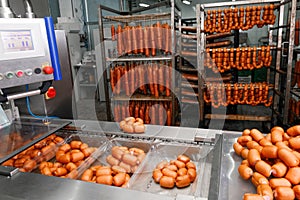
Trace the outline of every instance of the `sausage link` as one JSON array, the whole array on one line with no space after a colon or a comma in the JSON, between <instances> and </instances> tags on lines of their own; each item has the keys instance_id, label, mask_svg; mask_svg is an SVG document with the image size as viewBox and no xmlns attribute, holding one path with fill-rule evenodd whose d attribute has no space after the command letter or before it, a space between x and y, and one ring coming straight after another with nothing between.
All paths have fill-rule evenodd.
<instances>
[{"instance_id":1,"label":"sausage link","mask_svg":"<svg viewBox=\"0 0 300 200\"><path fill-rule=\"evenodd\" d=\"M251 179L252 182L256 187L261 184L269 184L269 182L267 178L261 174L257 172L254 172Z\"/></svg>"},{"instance_id":2,"label":"sausage link","mask_svg":"<svg viewBox=\"0 0 300 200\"><path fill-rule=\"evenodd\" d=\"M275 177L282 177L286 174L287 170L287 166L282 162L277 162L276 164L272 165L272 175Z\"/></svg>"},{"instance_id":3,"label":"sausage link","mask_svg":"<svg viewBox=\"0 0 300 200\"><path fill-rule=\"evenodd\" d=\"M259 151L255 149L250 149L248 155L248 161L251 167L252 166L256 166L254 165L258 162L257 161L261 160L261 157Z\"/></svg>"},{"instance_id":4,"label":"sausage link","mask_svg":"<svg viewBox=\"0 0 300 200\"><path fill-rule=\"evenodd\" d=\"M265 200L261 195L257 194L255 194L245 193L243 197L243 200Z\"/></svg>"},{"instance_id":5,"label":"sausage link","mask_svg":"<svg viewBox=\"0 0 300 200\"><path fill-rule=\"evenodd\" d=\"M245 165L241 165L238 167L238 171L241 177L245 180L246 180L250 179L253 174L253 170L249 167Z\"/></svg>"},{"instance_id":6,"label":"sausage link","mask_svg":"<svg viewBox=\"0 0 300 200\"><path fill-rule=\"evenodd\" d=\"M252 141L252 137L250 136L240 136L239 138L238 136L237 142L243 146L246 146L249 141Z\"/></svg>"},{"instance_id":7,"label":"sausage link","mask_svg":"<svg viewBox=\"0 0 300 200\"><path fill-rule=\"evenodd\" d=\"M159 183L161 178L163 177L163 175L161 171L162 170L155 168L157 169L154 169L153 173L152 171L152 176L156 183Z\"/></svg>"},{"instance_id":8,"label":"sausage link","mask_svg":"<svg viewBox=\"0 0 300 200\"><path fill-rule=\"evenodd\" d=\"M300 185L297 185L293 187L293 190L296 197L296 199L300 199Z\"/></svg>"},{"instance_id":9,"label":"sausage link","mask_svg":"<svg viewBox=\"0 0 300 200\"><path fill-rule=\"evenodd\" d=\"M263 185L258 185L257 188L257 194L258 194L265 197L265 196L269 197L270 200L274 199L273 198L273 192L270 186L266 184L261 184Z\"/></svg>"},{"instance_id":10,"label":"sausage link","mask_svg":"<svg viewBox=\"0 0 300 200\"><path fill-rule=\"evenodd\" d=\"M268 178L271 174L271 166L269 164L262 160L259 160L255 165L255 170L263 175Z\"/></svg>"},{"instance_id":11,"label":"sausage link","mask_svg":"<svg viewBox=\"0 0 300 200\"><path fill-rule=\"evenodd\" d=\"M117 33L116 31L117 35L117 48L118 54L119 56L123 55L123 37L122 28L120 24L117 26Z\"/></svg>"},{"instance_id":12,"label":"sausage link","mask_svg":"<svg viewBox=\"0 0 300 200\"><path fill-rule=\"evenodd\" d=\"M181 188L189 186L191 182L189 175L184 175L182 176L178 176L176 179L176 186L179 188Z\"/></svg>"},{"instance_id":13,"label":"sausage link","mask_svg":"<svg viewBox=\"0 0 300 200\"><path fill-rule=\"evenodd\" d=\"M138 40L137 35L138 30L137 29L134 25L131 30L132 34L131 32L132 38L132 49L134 54L137 54L138 53L138 49L137 40Z\"/></svg>"},{"instance_id":14,"label":"sausage link","mask_svg":"<svg viewBox=\"0 0 300 200\"><path fill-rule=\"evenodd\" d=\"M86 181L91 181L93 176L93 171L90 169L86 169L88 170L85 170L81 177L81 180Z\"/></svg>"},{"instance_id":15,"label":"sausage link","mask_svg":"<svg viewBox=\"0 0 300 200\"><path fill-rule=\"evenodd\" d=\"M115 29L114 25L111 25L111 33L112 41L116 40L115 39Z\"/></svg>"},{"instance_id":16,"label":"sausage link","mask_svg":"<svg viewBox=\"0 0 300 200\"><path fill-rule=\"evenodd\" d=\"M261 150L261 155L265 158L273 158L273 159L277 158L278 147L274 145L270 146L267 146L263 147L262 152Z\"/></svg>"},{"instance_id":17,"label":"sausage link","mask_svg":"<svg viewBox=\"0 0 300 200\"><path fill-rule=\"evenodd\" d=\"M285 187L281 186L276 188L275 188L274 192L274 196L276 200L293 200L295 199L295 195L293 189L290 187Z\"/></svg>"},{"instance_id":18,"label":"sausage link","mask_svg":"<svg viewBox=\"0 0 300 200\"><path fill-rule=\"evenodd\" d=\"M300 183L300 167L293 167L289 168L289 169L285 177L288 180L293 184L295 185Z\"/></svg>"},{"instance_id":19,"label":"sausage link","mask_svg":"<svg viewBox=\"0 0 300 200\"><path fill-rule=\"evenodd\" d=\"M177 173L176 172L171 170L167 168L164 168L163 170L162 168L162 172L164 176L173 177L171 178L176 179L177 175Z\"/></svg>"},{"instance_id":20,"label":"sausage link","mask_svg":"<svg viewBox=\"0 0 300 200\"><path fill-rule=\"evenodd\" d=\"M289 167L294 167L299 165L299 161L297 157L291 152L288 150L284 148L282 148L278 150L278 157Z\"/></svg>"},{"instance_id":21,"label":"sausage link","mask_svg":"<svg viewBox=\"0 0 300 200\"><path fill-rule=\"evenodd\" d=\"M251 129L250 134L250 135L254 140L258 142L265 137L263 135L259 130L255 129Z\"/></svg>"},{"instance_id":22,"label":"sausage link","mask_svg":"<svg viewBox=\"0 0 300 200\"><path fill-rule=\"evenodd\" d=\"M159 66L158 73L158 78L159 88L159 92L162 94L163 93L165 89L163 88L165 88L164 79L164 70L162 66Z\"/></svg>"},{"instance_id":23,"label":"sausage link","mask_svg":"<svg viewBox=\"0 0 300 200\"><path fill-rule=\"evenodd\" d=\"M274 189L277 187L282 186L290 187L293 185L285 178L271 178L269 181L270 186L273 190Z\"/></svg>"},{"instance_id":24,"label":"sausage link","mask_svg":"<svg viewBox=\"0 0 300 200\"><path fill-rule=\"evenodd\" d=\"M113 185L117 186L118 187L124 184L126 179L126 173L120 173L116 174L113 178Z\"/></svg>"},{"instance_id":25,"label":"sausage link","mask_svg":"<svg viewBox=\"0 0 300 200\"><path fill-rule=\"evenodd\" d=\"M300 149L300 137L293 137L289 139L289 145L294 149Z\"/></svg>"},{"instance_id":26,"label":"sausage link","mask_svg":"<svg viewBox=\"0 0 300 200\"><path fill-rule=\"evenodd\" d=\"M96 182L100 184L112 185L113 181L113 176L109 175L100 175L102 176L98 176L96 179Z\"/></svg>"},{"instance_id":27,"label":"sausage link","mask_svg":"<svg viewBox=\"0 0 300 200\"><path fill-rule=\"evenodd\" d=\"M165 188L173 188L175 185L175 179L172 177L166 176L162 176L159 183L161 184L159 185Z\"/></svg>"}]
</instances>

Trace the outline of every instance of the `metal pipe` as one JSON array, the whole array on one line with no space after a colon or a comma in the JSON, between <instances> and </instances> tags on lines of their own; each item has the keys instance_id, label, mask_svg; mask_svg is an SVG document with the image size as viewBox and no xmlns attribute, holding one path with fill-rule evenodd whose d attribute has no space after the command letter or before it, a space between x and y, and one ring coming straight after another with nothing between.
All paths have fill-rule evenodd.
<instances>
[{"instance_id":1,"label":"metal pipe","mask_svg":"<svg viewBox=\"0 0 300 200\"><path fill-rule=\"evenodd\" d=\"M14 14L9 6L8 0L0 0L0 18L14 18L15 16L15 14Z\"/></svg>"},{"instance_id":2,"label":"metal pipe","mask_svg":"<svg viewBox=\"0 0 300 200\"><path fill-rule=\"evenodd\" d=\"M36 95L40 95L41 94L41 90L33 90L35 91L30 91L16 94L8 95L7 98L9 101L12 100L18 99L22 98Z\"/></svg>"},{"instance_id":3,"label":"metal pipe","mask_svg":"<svg viewBox=\"0 0 300 200\"><path fill-rule=\"evenodd\" d=\"M24 0L23 3L24 3L25 11L25 18L35 18L35 15L32 8L32 4L30 0Z\"/></svg>"},{"instance_id":4,"label":"metal pipe","mask_svg":"<svg viewBox=\"0 0 300 200\"><path fill-rule=\"evenodd\" d=\"M9 7L9 4L7 0L0 0L0 7Z\"/></svg>"}]
</instances>

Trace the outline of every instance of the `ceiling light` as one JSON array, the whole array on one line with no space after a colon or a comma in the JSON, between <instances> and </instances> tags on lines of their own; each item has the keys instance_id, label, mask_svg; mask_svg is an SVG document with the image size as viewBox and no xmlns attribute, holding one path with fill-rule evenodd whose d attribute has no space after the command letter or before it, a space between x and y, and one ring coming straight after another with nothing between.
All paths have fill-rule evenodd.
<instances>
[{"instance_id":1,"label":"ceiling light","mask_svg":"<svg viewBox=\"0 0 300 200\"><path fill-rule=\"evenodd\" d=\"M149 7L149 4L143 3L139 3L139 6L142 7Z\"/></svg>"},{"instance_id":2,"label":"ceiling light","mask_svg":"<svg viewBox=\"0 0 300 200\"><path fill-rule=\"evenodd\" d=\"M190 5L191 3L192 2L188 0L184 0L181 2L187 5Z\"/></svg>"}]
</instances>

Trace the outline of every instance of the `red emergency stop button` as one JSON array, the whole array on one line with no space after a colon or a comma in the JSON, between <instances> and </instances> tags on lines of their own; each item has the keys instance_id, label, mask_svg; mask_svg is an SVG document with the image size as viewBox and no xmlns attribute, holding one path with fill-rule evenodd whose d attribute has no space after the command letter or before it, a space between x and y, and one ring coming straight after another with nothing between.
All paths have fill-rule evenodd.
<instances>
[{"instance_id":1,"label":"red emergency stop button","mask_svg":"<svg viewBox=\"0 0 300 200\"><path fill-rule=\"evenodd\" d=\"M56 89L55 91L54 87L50 87L46 93L45 92L46 99L51 99L55 97L56 95Z\"/></svg>"},{"instance_id":2,"label":"red emergency stop button","mask_svg":"<svg viewBox=\"0 0 300 200\"><path fill-rule=\"evenodd\" d=\"M46 74L53 74L54 69L50 66L44 66L43 68L43 72Z\"/></svg>"}]
</instances>

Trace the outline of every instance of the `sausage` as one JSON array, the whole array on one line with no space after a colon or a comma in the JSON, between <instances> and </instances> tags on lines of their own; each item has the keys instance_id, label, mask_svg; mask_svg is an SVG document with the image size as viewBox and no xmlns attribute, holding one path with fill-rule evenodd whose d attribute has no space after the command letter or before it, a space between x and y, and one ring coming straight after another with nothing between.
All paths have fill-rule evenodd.
<instances>
[{"instance_id":1,"label":"sausage","mask_svg":"<svg viewBox=\"0 0 300 200\"><path fill-rule=\"evenodd\" d=\"M181 188L189 186L191 182L189 175L181 175L183 176L178 176L176 179L176 186L179 188Z\"/></svg>"},{"instance_id":2,"label":"sausage","mask_svg":"<svg viewBox=\"0 0 300 200\"><path fill-rule=\"evenodd\" d=\"M197 174L196 171L197 170L193 168L189 168L187 171L187 175L189 175L191 182L194 182L195 179Z\"/></svg>"},{"instance_id":3,"label":"sausage","mask_svg":"<svg viewBox=\"0 0 300 200\"><path fill-rule=\"evenodd\" d=\"M264 176L257 172L254 172L251 179L252 182L256 187L261 184L269 184L269 183L268 179Z\"/></svg>"},{"instance_id":4,"label":"sausage","mask_svg":"<svg viewBox=\"0 0 300 200\"><path fill-rule=\"evenodd\" d=\"M120 173L116 174L113 178L113 185L118 186L118 187L124 184L126 180L126 173Z\"/></svg>"},{"instance_id":5,"label":"sausage","mask_svg":"<svg viewBox=\"0 0 300 200\"><path fill-rule=\"evenodd\" d=\"M250 136L240 136L237 140L238 143L243 146L246 146L249 141L252 141L252 137Z\"/></svg>"},{"instance_id":6,"label":"sausage","mask_svg":"<svg viewBox=\"0 0 300 200\"><path fill-rule=\"evenodd\" d=\"M96 179L96 182L100 184L112 185L113 181L113 177L110 175L100 175L102 176L98 176Z\"/></svg>"},{"instance_id":7,"label":"sausage","mask_svg":"<svg viewBox=\"0 0 300 200\"><path fill-rule=\"evenodd\" d=\"M278 157L289 167L294 167L299 165L299 160L293 153L288 150L284 148L282 148L278 150Z\"/></svg>"},{"instance_id":8,"label":"sausage","mask_svg":"<svg viewBox=\"0 0 300 200\"><path fill-rule=\"evenodd\" d=\"M71 153L71 161L75 163L79 161L84 159L85 156L84 155L80 150L79 152L75 152Z\"/></svg>"},{"instance_id":9,"label":"sausage","mask_svg":"<svg viewBox=\"0 0 300 200\"><path fill-rule=\"evenodd\" d=\"M138 30L137 29L134 25L131 30L132 34L131 32L132 38L132 49L134 54L137 54L138 52L138 44L137 46L138 41L136 40L138 40L137 35Z\"/></svg>"},{"instance_id":10,"label":"sausage","mask_svg":"<svg viewBox=\"0 0 300 200\"><path fill-rule=\"evenodd\" d=\"M117 165L111 167L112 171L116 174L117 173L126 173L126 169L122 168L124 167L119 166L115 166Z\"/></svg>"},{"instance_id":11,"label":"sausage","mask_svg":"<svg viewBox=\"0 0 300 200\"><path fill-rule=\"evenodd\" d=\"M293 137L300 135L300 125L297 125L293 126L287 129L286 132L287 134Z\"/></svg>"},{"instance_id":12,"label":"sausage","mask_svg":"<svg viewBox=\"0 0 300 200\"><path fill-rule=\"evenodd\" d=\"M300 149L300 137L293 137L289 139L289 145L294 149Z\"/></svg>"},{"instance_id":13,"label":"sausage","mask_svg":"<svg viewBox=\"0 0 300 200\"><path fill-rule=\"evenodd\" d=\"M152 175L153 178L156 183L159 183L161 178L162 178L163 174L162 174L161 170L156 168L156 169L153 170Z\"/></svg>"},{"instance_id":14,"label":"sausage","mask_svg":"<svg viewBox=\"0 0 300 200\"><path fill-rule=\"evenodd\" d=\"M287 170L287 166L285 164L281 162L277 162L276 164L272 165L271 169L272 171L272 175L275 177L282 177L286 174Z\"/></svg>"},{"instance_id":15,"label":"sausage","mask_svg":"<svg viewBox=\"0 0 300 200\"><path fill-rule=\"evenodd\" d=\"M259 151L255 149L250 149L248 154L248 158L247 158L250 165L251 166L255 166L255 165L257 161L261 160L261 157Z\"/></svg>"},{"instance_id":16,"label":"sausage","mask_svg":"<svg viewBox=\"0 0 300 200\"><path fill-rule=\"evenodd\" d=\"M177 160L184 162L182 163L186 163L190 162L190 158L188 156L184 155L179 155L177 158Z\"/></svg>"},{"instance_id":17,"label":"sausage","mask_svg":"<svg viewBox=\"0 0 300 200\"><path fill-rule=\"evenodd\" d=\"M261 184L263 185L258 185L257 188L257 194L261 195L262 196L268 196L270 200L273 200L273 192L270 186L266 184Z\"/></svg>"},{"instance_id":18,"label":"sausage","mask_svg":"<svg viewBox=\"0 0 300 200\"><path fill-rule=\"evenodd\" d=\"M169 169L173 171L177 172L178 168L175 164L170 164L165 167L165 168Z\"/></svg>"},{"instance_id":19,"label":"sausage","mask_svg":"<svg viewBox=\"0 0 300 200\"><path fill-rule=\"evenodd\" d=\"M289 168L289 169L286 175L285 174L285 178L291 182L291 183L295 185L300 183L300 167L293 167Z\"/></svg>"},{"instance_id":20,"label":"sausage","mask_svg":"<svg viewBox=\"0 0 300 200\"><path fill-rule=\"evenodd\" d=\"M61 176L65 176L68 172L66 168L62 167L60 167L56 168L56 169L53 173L54 175L60 177Z\"/></svg>"},{"instance_id":21,"label":"sausage","mask_svg":"<svg viewBox=\"0 0 300 200\"><path fill-rule=\"evenodd\" d=\"M185 168L180 168L177 172L178 176L186 175L188 170Z\"/></svg>"},{"instance_id":22,"label":"sausage","mask_svg":"<svg viewBox=\"0 0 300 200\"><path fill-rule=\"evenodd\" d=\"M74 149L80 149L80 147L82 144L82 142L81 141L73 140L75 141L71 141L70 144L71 148Z\"/></svg>"},{"instance_id":23,"label":"sausage","mask_svg":"<svg viewBox=\"0 0 300 200\"><path fill-rule=\"evenodd\" d=\"M31 159L27 160L24 162L24 164L22 168L27 172L28 172L34 169L37 165L36 161Z\"/></svg>"},{"instance_id":24,"label":"sausage","mask_svg":"<svg viewBox=\"0 0 300 200\"><path fill-rule=\"evenodd\" d=\"M114 69L112 68L110 68L110 82L112 91L114 94L115 84L115 80Z\"/></svg>"},{"instance_id":25,"label":"sausage","mask_svg":"<svg viewBox=\"0 0 300 200\"><path fill-rule=\"evenodd\" d=\"M67 152L71 150L71 146L69 144L66 144L62 145L60 148L59 146L59 150L60 150L66 153Z\"/></svg>"},{"instance_id":26,"label":"sausage","mask_svg":"<svg viewBox=\"0 0 300 200\"><path fill-rule=\"evenodd\" d=\"M242 158L247 159L248 159L249 149L245 148L241 151L241 154Z\"/></svg>"},{"instance_id":27,"label":"sausage","mask_svg":"<svg viewBox=\"0 0 300 200\"><path fill-rule=\"evenodd\" d=\"M124 151L121 150L118 146L114 146L111 151L111 155L116 158L116 159L121 160L123 155L124 155Z\"/></svg>"},{"instance_id":28,"label":"sausage","mask_svg":"<svg viewBox=\"0 0 300 200\"><path fill-rule=\"evenodd\" d=\"M176 179L177 175L177 172L171 170L167 168L163 168L162 170L162 174L165 176L172 177L174 179Z\"/></svg>"},{"instance_id":29,"label":"sausage","mask_svg":"<svg viewBox=\"0 0 300 200\"><path fill-rule=\"evenodd\" d=\"M136 156L129 154L127 154L127 153L123 155L122 160L123 162L128 164L132 166L135 166L137 164L137 160L138 161Z\"/></svg>"},{"instance_id":30,"label":"sausage","mask_svg":"<svg viewBox=\"0 0 300 200\"><path fill-rule=\"evenodd\" d=\"M265 138L264 138L260 140L259 143L260 145L264 147L264 146L273 145L272 142Z\"/></svg>"},{"instance_id":31,"label":"sausage","mask_svg":"<svg viewBox=\"0 0 300 200\"><path fill-rule=\"evenodd\" d=\"M120 24L117 26L117 33L116 31L117 35L117 48L118 54L120 57L123 53L123 43L122 28Z\"/></svg>"},{"instance_id":32,"label":"sausage","mask_svg":"<svg viewBox=\"0 0 300 200\"><path fill-rule=\"evenodd\" d=\"M90 169L86 169L88 170L85 170L81 177L81 180L86 181L91 181L93 177L93 171Z\"/></svg>"},{"instance_id":33,"label":"sausage","mask_svg":"<svg viewBox=\"0 0 300 200\"><path fill-rule=\"evenodd\" d=\"M241 177L245 180L246 180L250 179L253 174L253 170L249 167L246 165L241 165L238 167L238 171Z\"/></svg>"},{"instance_id":34,"label":"sausage","mask_svg":"<svg viewBox=\"0 0 300 200\"><path fill-rule=\"evenodd\" d=\"M167 109L167 126L171 126L172 122L172 118L171 111L170 109Z\"/></svg>"},{"instance_id":35,"label":"sausage","mask_svg":"<svg viewBox=\"0 0 300 200\"><path fill-rule=\"evenodd\" d=\"M296 197L296 199L300 199L300 185L297 185L293 187L293 190Z\"/></svg>"},{"instance_id":36,"label":"sausage","mask_svg":"<svg viewBox=\"0 0 300 200\"><path fill-rule=\"evenodd\" d=\"M187 165L183 162L179 160L175 160L177 161L174 161L174 164L179 168L177 169L183 168Z\"/></svg>"},{"instance_id":37,"label":"sausage","mask_svg":"<svg viewBox=\"0 0 300 200\"><path fill-rule=\"evenodd\" d=\"M159 66L158 73L158 78L159 88L159 92L162 94L164 91L165 86L164 81L164 68L161 66Z\"/></svg>"},{"instance_id":38,"label":"sausage","mask_svg":"<svg viewBox=\"0 0 300 200\"><path fill-rule=\"evenodd\" d=\"M172 177L167 176L163 176L162 178L161 176L160 183L159 181L161 187L168 188L173 188L175 185L175 179Z\"/></svg>"},{"instance_id":39,"label":"sausage","mask_svg":"<svg viewBox=\"0 0 300 200\"><path fill-rule=\"evenodd\" d=\"M118 165L120 161L111 155L110 155L106 157L106 160L108 164L112 166L117 165Z\"/></svg>"},{"instance_id":40,"label":"sausage","mask_svg":"<svg viewBox=\"0 0 300 200\"><path fill-rule=\"evenodd\" d=\"M164 77L165 81L165 88L166 92L165 94L167 97L170 96L170 81L172 78L171 79L171 74L168 66L164 67L165 71L164 73L165 75L165 79Z\"/></svg>"},{"instance_id":41,"label":"sausage","mask_svg":"<svg viewBox=\"0 0 300 200\"><path fill-rule=\"evenodd\" d=\"M258 144L257 142L253 140L248 142L247 143L246 145L248 149L253 149L256 147L254 146L259 146L259 142Z\"/></svg>"},{"instance_id":42,"label":"sausage","mask_svg":"<svg viewBox=\"0 0 300 200\"><path fill-rule=\"evenodd\" d=\"M267 146L263 147L262 152L261 150L261 155L265 158L273 158L273 159L277 158L278 147L274 145L270 146Z\"/></svg>"},{"instance_id":43,"label":"sausage","mask_svg":"<svg viewBox=\"0 0 300 200\"><path fill-rule=\"evenodd\" d=\"M268 178L271 174L271 166L269 164L262 160L259 160L255 165L255 170L263 175Z\"/></svg>"},{"instance_id":44,"label":"sausage","mask_svg":"<svg viewBox=\"0 0 300 200\"><path fill-rule=\"evenodd\" d=\"M143 29L139 24L137 27L137 31L136 35L137 33L137 37L138 43L137 41L138 48L138 52L140 53L144 53L144 36Z\"/></svg>"},{"instance_id":45,"label":"sausage","mask_svg":"<svg viewBox=\"0 0 300 200\"><path fill-rule=\"evenodd\" d=\"M243 197L243 200L264 200L264 199L261 195L257 194L255 194L245 193Z\"/></svg>"},{"instance_id":46,"label":"sausage","mask_svg":"<svg viewBox=\"0 0 300 200\"><path fill-rule=\"evenodd\" d=\"M285 178L273 178L269 180L270 187L273 189L277 188L275 187L283 186L290 187L293 185Z\"/></svg>"},{"instance_id":47,"label":"sausage","mask_svg":"<svg viewBox=\"0 0 300 200\"><path fill-rule=\"evenodd\" d=\"M275 188L274 192L274 196L276 199L277 200L293 200L295 199L295 195L293 189L290 187L285 187L283 186L281 187L282 186Z\"/></svg>"},{"instance_id":48,"label":"sausage","mask_svg":"<svg viewBox=\"0 0 300 200\"><path fill-rule=\"evenodd\" d=\"M113 171L112 170L110 167L106 166L103 166L99 168L96 170L96 176L109 175L111 175Z\"/></svg>"},{"instance_id":49,"label":"sausage","mask_svg":"<svg viewBox=\"0 0 300 200\"><path fill-rule=\"evenodd\" d=\"M263 135L259 130L255 129L251 129L250 134L250 135L254 140L258 142L265 137Z\"/></svg>"},{"instance_id":50,"label":"sausage","mask_svg":"<svg viewBox=\"0 0 300 200\"><path fill-rule=\"evenodd\" d=\"M153 67L152 72L153 70L153 76L152 74L153 81L154 91L154 95L157 99L159 96L158 81L158 69L157 64L154 64Z\"/></svg>"},{"instance_id":51,"label":"sausage","mask_svg":"<svg viewBox=\"0 0 300 200\"><path fill-rule=\"evenodd\" d=\"M162 36L163 32L162 34L162 28L160 23L159 20L156 24L157 30L157 38L156 36L157 42L157 47L158 49L162 49L162 40L163 40Z\"/></svg>"},{"instance_id":52,"label":"sausage","mask_svg":"<svg viewBox=\"0 0 300 200\"><path fill-rule=\"evenodd\" d=\"M146 57L149 57L150 56L149 49L149 41L150 43L149 39L149 35L147 35L151 32L149 32L149 28L147 25L145 28L144 26L143 33L144 41L143 39L144 45L144 52Z\"/></svg>"},{"instance_id":53,"label":"sausage","mask_svg":"<svg viewBox=\"0 0 300 200\"><path fill-rule=\"evenodd\" d=\"M69 163L65 166L66 168L69 172L74 170L78 168L77 167L74 163L71 162Z\"/></svg>"},{"instance_id":54,"label":"sausage","mask_svg":"<svg viewBox=\"0 0 300 200\"><path fill-rule=\"evenodd\" d=\"M272 132L271 130L271 139L272 143L276 144L274 143L279 142L283 140L283 133L282 132L277 130L273 130Z\"/></svg>"},{"instance_id":55,"label":"sausage","mask_svg":"<svg viewBox=\"0 0 300 200\"><path fill-rule=\"evenodd\" d=\"M131 171L131 166L123 162L120 162L119 166L125 169L127 173L130 173Z\"/></svg>"},{"instance_id":56,"label":"sausage","mask_svg":"<svg viewBox=\"0 0 300 200\"><path fill-rule=\"evenodd\" d=\"M115 29L114 25L111 25L111 33L112 41L116 40L115 39Z\"/></svg>"},{"instance_id":57,"label":"sausage","mask_svg":"<svg viewBox=\"0 0 300 200\"><path fill-rule=\"evenodd\" d=\"M150 45L152 52L151 50L151 55L154 56L156 55L156 48L155 41L156 39L155 34L155 30L154 30L155 28L151 26L149 26L150 36Z\"/></svg>"},{"instance_id":58,"label":"sausage","mask_svg":"<svg viewBox=\"0 0 300 200\"><path fill-rule=\"evenodd\" d=\"M147 74L148 76L149 88L151 95L152 95L156 94L154 92L154 83L153 78L153 74L152 70L153 72L152 65L150 65L146 68L148 69L148 74Z\"/></svg>"},{"instance_id":59,"label":"sausage","mask_svg":"<svg viewBox=\"0 0 300 200\"><path fill-rule=\"evenodd\" d=\"M151 119L150 123L152 124L156 124L156 118L155 107L153 104L150 109L150 121Z\"/></svg>"}]
</instances>

